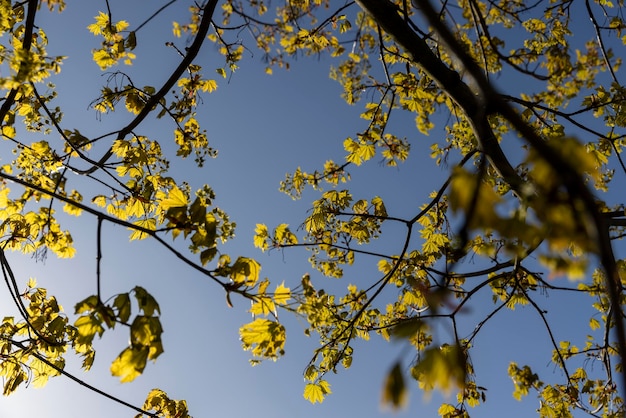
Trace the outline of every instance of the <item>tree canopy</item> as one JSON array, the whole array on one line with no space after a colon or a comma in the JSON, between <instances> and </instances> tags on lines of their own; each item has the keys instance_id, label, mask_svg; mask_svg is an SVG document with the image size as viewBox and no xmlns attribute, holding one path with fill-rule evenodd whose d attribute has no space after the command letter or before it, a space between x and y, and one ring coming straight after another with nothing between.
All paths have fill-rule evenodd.
<instances>
[{"instance_id":1,"label":"tree canopy","mask_svg":"<svg viewBox=\"0 0 626 418\"><path fill-rule=\"evenodd\" d=\"M47 37L45 29L67 10L64 0L0 1L0 59L2 155L0 201L0 262L6 285L19 316L5 316L0 325L0 370L4 396L31 382L40 387L55 375L81 381L64 369L67 357L78 354L86 371L94 364L96 339L106 332L128 333L128 341L109 368L121 382L132 382L168 348L162 342L161 307L148 288L130 283L126 292L112 295L103 292L101 270L103 230L114 225L128 228L130 241L152 241L224 295L226 304L240 310L246 300L253 319L239 328L242 348L250 353L252 363L279 359L285 352L287 329L281 318L292 315L302 320L305 334L320 341L304 371L303 397L316 404L332 393L332 373L351 367L356 341L374 338L399 341L411 348L401 359L390 359L381 399L395 409L403 406L412 387L452 394L439 408L441 418L470 417L474 408L490 400L472 361L474 345L484 326L507 310L525 307L541 318L543 343L528 341L529 350L543 346L558 373L541 373L512 359L508 368L516 399L538 398L540 417L624 416L626 340L624 317L626 265L621 253L626 221L622 190L626 169L621 153L626 141L626 92L620 71L626 40L623 0L514 0L367 0L345 1L315 0L240 0L168 1L140 13L127 2L103 0L100 12L83 26L99 46L90 50L92 65L83 68L105 75L97 96L86 98L100 121L89 135L78 130L58 102L65 92L54 87L72 61L71 48ZM330 77L341 85L345 102L359 110L360 119L344 121L354 134L336 140L344 155L314 168L303 154L278 187L294 199L311 199L310 209L301 214L301 224L257 225L252 237L240 232L237 240L249 240L259 251L241 255L226 252L237 225L219 205L220 199L209 183L195 188L196 179L181 177L177 165L209 166L218 153L209 142L211 130L197 114L221 83L237 82L237 69L249 62L245 54L262 59L268 77L279 77L297 60L328 58ZM16 277L11 259L16 251L36 259L82 257L71 236L82 216L96 219L94 293L71 302L46 290L45 281ZM388 206L375 187L357 193L350 185L372 167L381 165L419 182L422 177L443 175L438 187L419 201ZM165 388L152 390L143 401L112 398L141 416L185 417L192 413L184 400L169 399ZM558 340L548 294L558 294L563 312L573 311L582 294L594 313L579 324L580 341ZM140 36L159 17L180 14L163 30L169 40L158 48L168 51L165 79L132 70L157 49L157 40ZM284 254L306 248L312 270L294 278L261 269L260 252ZM431 163L419 173L401 170L416 143L429 142ZM167 132L157 139L146 134L154 123ZM362 264L375 266L355 278L354 273ZM393 184L384 184L387 193L405 193ZM65 313L58 300L74 308ZM409 129L399 119L414 119Z\"/></svg>"}]
</instances>

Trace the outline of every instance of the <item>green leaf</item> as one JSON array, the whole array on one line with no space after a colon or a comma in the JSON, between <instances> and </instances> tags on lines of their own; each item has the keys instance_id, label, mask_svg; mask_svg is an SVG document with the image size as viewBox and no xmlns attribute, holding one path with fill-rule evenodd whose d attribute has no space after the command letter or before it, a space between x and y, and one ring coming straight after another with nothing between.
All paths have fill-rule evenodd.
<instances>
[{"instance_id":1,"label":"green leaf","mask_svg":"<svg viewBox=\"0 0 626 418\"><path fill-rule=\"evenodd\" d=\"M163 331L158 317L138 316L132 321L130 333L131 337L131 345L139 345L150 346L155 342L159 342Z\"/></svg>"},{"instance_id":2,"label":"green leaf","mask_svg":"<svg viewBox=\"0 0 626 418\"><path fill-rule=\"evenodd\" d=\"M76 342L82 344L91 344L96 334L102 336L104 329L102 325L102 321L92 314L88 315L81 316L75 321L74 325L78 331L78 335L76 338Z\"/></svg>"},{"instance_id":3,"label":"green leaf","mask_svg":"<svg viewBox=\"0 0 626 418\"><path fill-rule=\"evenodd\" d=\"M396 362L387 375L384 384L382 394L382 405L390 405L393 409L397 409L405 407L407 403L407 390L400 362Z\"/></svg>"},{"instance_id":4,"label":"green leaf","mask_svg":"<svg viewBox=\"0 0 626 418\"><path fill-rule=\"evenodd\" d=\"M448 393L452 387L463 388L465 384L466 374L466 361L465 356L460 348L455 345L443 345L440 347L433 347L426 350L422 356L418 364L412 368L411 372L414 378L419 382L419 386L426 391L430 391L436 388Z\"/></svg>"},{"instance_id":5,"label":"green leaf","mask_svg":"<svg viewBox=\"0 0 626 418\"><path fill-rule=\"evenodd\" d=\"M390 332L391 336L397 338L411 338L415 336L418 332L426 327L426 324L419 318L413 318L406 320L402 321L393 327Z\"/></svg>"},{"instance_id":6,"label":"green leaf","mask_svg":"<svg viewBox=\"0 0 626 418\"><path fill-rule=\"evenodd\" d=\"M113 305L117 310L117 318L123 323L127 322L130 316L131 312L131 306L130 297L128 293L124 293L116 296L114 300Z\"/></svg>"},{"instance_id":7,"label":"green leaf","mask_svg":"<svg viewBox=\"0 0 626 418\"><path fill-rule=\"evenodd\" d=\"M110 369L113 376L119 377L122 383L130 382L143 373L147 362L149 351L148 347L140 346L142 347L129 347L123 350L113 362Z\"/></svg>"},{"instance_id":8,"label":"green leaf","mask_svg":"<svg viewBox=\"0 0 626 418\"><path fill-rule=\"evenodd\" d=\"M155 312L160 313L160 309L158 304L156 301L144 288L138 286L133 289L134 294L139 306L139 309L143 311L146 316L152 316Z\"/></svg>"},{"instance_id":9,"label":"green leaf","mask_svg":"<svg viewBox=\"0 0 626 418\"><path fill-rule=\"evenodd\" d=\"M96 295L92 295L82 301L77 303L75 306L75 312L76 314L80 314L89 311L93 311L98 305L98 299Z\"/></svg>"},{"instance_id":10,"label":"green leaf","mask_svg":"<svg viewBox=\"0 0 626 418\"><path fill-rule=\"evenodd\" d=\"M217 253L217 249L218 248L214 247L202 251L200 254L200 258L201 262L202 265L206 265L209 262L214 259L214 258Z\"/></svg>"},{"instance_id":11,"label":"green leaf","mask_svg":"<svg viewBox=\"0 0 626 418\"><path fill-rule=\"evenodd\" d=\"M128 36L125 43L126 48L127 48L130 50L136 49L135 48L137 44L135 31L131 31L128 35Z\"/></svg>"}]
</instances>

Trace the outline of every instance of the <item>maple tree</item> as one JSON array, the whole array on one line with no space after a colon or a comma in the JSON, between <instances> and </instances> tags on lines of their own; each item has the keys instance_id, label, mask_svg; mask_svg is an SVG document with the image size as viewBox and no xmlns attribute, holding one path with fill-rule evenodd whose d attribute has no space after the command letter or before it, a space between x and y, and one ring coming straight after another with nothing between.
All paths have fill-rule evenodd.
<instances>
[{"instance_id":1,"label":"maple tree","mask_svg":"<svg viewBox=\"0 0 626 418\"><path fill-rule=\"evenodd\" d=\"M441 417L469 417L472 408L486 401L472 365L472 343L484 324L502 310L526 304L536 309L551 337L552 359L561 376L540 376L528 366L511 363L508 369L518 400L534 392L540 400L539 417L568 417L578 410L593 416L619 417L626 412L619 388L626 351L623 308L626 264L613 253L626 228L624 205L613 190L626 172L621 152L626 140L626 94L619 73L626 36L622 0L549 1L461 0L454 2L387 0L290 0L277 4L256 0L169 1L137 23L124 20L124 10L103 2L103 11L84 27L102 42L91 54L100 71L111 73L91 107L105 119L110 113L129 113L131 120L97 137L87 137L64 123L51 80L62 75L63 56L48 56L45 28L36 23L40 13L63 13L63 0L0 1L2 87L4 94L0 107L3 139L13 147L14 159L0 168L1 271L21 317L5 317L0 325L0 368L6 396L28 381L43 386L51 376L66 375L65 358L71 350L81 356L85 371L94 363L94 338L121 324L129 331L129 343L111 365L111 373L125 383L134 379L163 352L159 304L143 286L113 296L100 294L101 229L113 223L130 229L130 240L153 240L224 292L229 306L235 297L250 299L253 321L240 327L241 345L253 355L252 363L282 356L287 332L275 313L281 309L306 320L306 335L316 335L320 343L305 371L304 397L318 403L332 391L327 373L351 365L355 340L374 337L405 340L416 351L408 373L400 362L393 363L383 389L383 400L396 408L404 405L411 378L424 390L454 391L456 399L439 407ZM346 103L362 107L365 128L344 139L345 160L328 162L310 172L297 167L280 185L281 190L297 200L307 187L319 194L298 227L257 225L253 244L263 251L307 247L315 274L277 284L261 278L258 260L219 252L220 245L234 237L235 223L214 203L218 200L209 185L193 191L184 180L169 176L170 161L192 157L199 167L216 155L196 114L201 95L210 93L239 66L246 48L262 50L267 74L288 66L294 57L326 55L334 60L329 75L341 85ZM97 293L75 303L74 320L61 311L57 299L31 279L23 292L10 264L11 250L43 257L49 252L61 258L75 255L68 216L94 216L98 224ZM393 168L409 158L412 141L431 140L433 165L449 166L449 175L410 217L402 218L378 196L356 197L349 189L351 174L358 175L357 167L379 162ZM162 84L148 87L122 69L136 61L137 31L173 7L189 8L189 20L172 23L170 47L176 50L181 61ZM540 304L543 290L586 295L598 314L581 326L600 331L579 344L555 340ZM113 398L144 416L188 417L187 406L155 388L141 407ZM373 256L379 264L368 283L346 284L345 294L328 293L316 276L349 277L351 266ZM493 310L465 336L456 325L476 294L492 293ZM167 153L156 140L140 134L145 123L159 119L170 121L174 150ZM374 245L390 225L401 225L406 232L397 252ZM215 43L223 63L217 70L204 68L198 53L204 43ZM411 113L416 127L410 132L397 132L392 113ZM433 328L443 321L452 327L448 342L433 338ZM552 283L547 275L566 275L572 280L566 285ZM515 80L511 89L499 90L493 81L498 79ZM189 244L183 254L174 241Z\"/></svg>"}]
</instances>

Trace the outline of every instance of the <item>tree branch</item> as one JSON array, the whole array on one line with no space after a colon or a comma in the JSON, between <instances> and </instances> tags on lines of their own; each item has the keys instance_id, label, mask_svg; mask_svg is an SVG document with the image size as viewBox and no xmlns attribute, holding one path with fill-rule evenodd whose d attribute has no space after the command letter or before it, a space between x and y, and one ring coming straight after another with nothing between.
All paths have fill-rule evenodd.
<instances>
[{"instance_id":1,"label":"tree branch","mask_svg":"<svg viewBox=\"0 0 626 418\"><path fill-rule=\"evenodd\" d=\"M198 30L193 42L187 49L187 53L176 69L172 73L168 79L163 85L155 94L151 96L137 116L127 125L118 132L116 140L120 140L124 138L136 128L153 110L166 95L179 79L196 57L206 38L218 0L209 0L202 12L202 18L198 26ZM101 168L112 155L112 150L110 147L103 157L87 170L78 171L78 174L90 174Z\"/></svg>"},{"instance_id":2,"label":"tree branch","mask_svg":"<svg viewBox=\"0 0 626 418\"><path fill-rule=\"evenodd\" d=\"M447 66L433 53L426 42L415 32L411 28L399 14L397 8L388 0L356 0L357 4L365 11L374 17L377 23L407 52L412 62L424 70L459 106L464 112L472 126L481 151L485 153L493 167L519 196L523 196L524 181L515 170L502 150L488 120L488 102L478 95L463 81L458 73Z\"/></svg>"}]
</instances>

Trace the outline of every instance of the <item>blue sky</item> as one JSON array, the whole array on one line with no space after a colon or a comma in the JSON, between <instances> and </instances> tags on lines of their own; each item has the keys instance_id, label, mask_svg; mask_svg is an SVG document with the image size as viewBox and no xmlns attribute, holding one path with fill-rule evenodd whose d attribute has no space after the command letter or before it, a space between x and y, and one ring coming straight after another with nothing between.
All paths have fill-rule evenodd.
<instances>
[{"instance_id":1,"label":"blue sky","mask_svg":"<svg viewBox=\"0 0 626 418\"><path fill-rule=\"evenodd\" d=\"M328 378L334 393L321 405L312 405L302 398L303 383L302 372L318 342L302 334L302 324L282 313L281 318L288 325L287 355L277 362L250 367L238 340L238 327L251 320L246 311L248 302L234 297L234 308L228 308L221 290L183 265L163 249L150 242L128 243L128 230L107 225L103 253L103 293L113 295L141 284L156 297L161 304L165 353L133 383L121 385L108 371L110 363L126 344L125 330L109 331L97 345L96 365L90 373L81 372L76 361L70 361L67 370L101 389L140 406L150 389L158 386L174 398L187 400L193 417L260 417L293 418L358 416L373 417L390 415L380 409L380 390L385 373L397 358L403 358L407 367L412 355L401 343L387 344L374 337L369 343L356 343L353 367ZM298 226L316 195L308 192L299 203L278 192L278 181L298 166L312 170L330 158L340 161L343 157L343 139L363 129L366 121L358 118L361 108L347 106L339 96L342 87L328 78L328 60L301 57L288 72L276 70L273 76L265 76L259 56L246 53L240 68L229 81L218 79L218 91L204 97L198 113L212 145L219 150L219 157L198 170L189 162L178 162L172 171L180 179L187 176L195 187L207 182L217 192L217 204L238 223L237 238L222 251L256 258L263 266L262 275L294 287L304 272L313 273L304 250L262 253L251 246L255 223L277 224L285 222ZM536 400L518 403L510 397L514 387L505 372L509 361L534 365L547 379L554 371L544 330L537 331L541 319L529 307L499 315L487 324L477 339L473 360L480 385L488 387L487 402L471 416L527 417L539 406ZM66 127L78 128L89 137L113 130L126 116L96 118L94 111L87 109L103 80L88 51L98 42L85 30L94 15L105 7L104 2L70 2L62 15L41 12L36 23L48 32L51 53L69 55L60 76L53 81L59 88L58 104L64 109ZM435 168L428 156L430 144L444 138L418 134L410 117L398 120L412 142L412 156L407 163L391 170L374 163L352 172L354 180L349 186L360 197L383 196L390 214L401 216L411 213L446 179L446 168ZM95 293L95 220L86 215L69 221L79 254L75 260L58 260L50 256L45 263L12 254L10 259L22 284L31 276L57 296L70 315L75 302ZM134 416L132 412L59 376L42 389L24 388L0 402L0 417L93 417ZM137 63L131 68L119 68L133 73L140 84L158 85L179 58L165 46L174 10L182 22L185 14L182 3L138 33ZM556 294L544 300L548 315L557 325L557 340L587 334L570 316L571 302L566 303ZM114 18L139 23L132 16L145 16L155 9L153 1L111 2ZM436 394L429 401L413 386L409 408L397 416L435 416L441 397ZM378 277L374 260L366 260L339 283L328 282L332 287L374 282ZM476 318L494 308L488 296L478 296L466 319L465 332L470 333ZM223 64L213 45L206 42L198 61L208 75ZM163 122L141 127L141 133L169 142L171 130L163 131ZM7 294L0 292L3 316L11 309ZM443 344L447 339L445 326L437 334ZM131 17L125 16L126 6L131 8Z\"/></svg>"}]
</instances>

